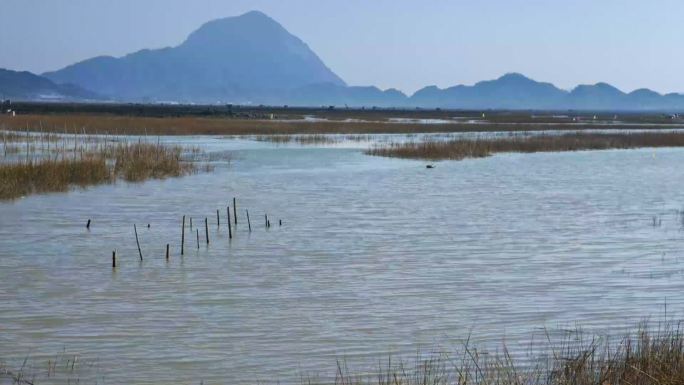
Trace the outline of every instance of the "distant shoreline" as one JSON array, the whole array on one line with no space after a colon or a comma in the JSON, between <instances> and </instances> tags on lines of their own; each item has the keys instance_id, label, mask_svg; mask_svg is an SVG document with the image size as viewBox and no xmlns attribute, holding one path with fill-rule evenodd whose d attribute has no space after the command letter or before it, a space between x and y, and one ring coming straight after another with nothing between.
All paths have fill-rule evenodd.
<instances>
[{"instance_id":1,"label":"distant shoreline","mask_svg":"<svg viewBox=\"0 0 684 385\"><path fill-rule=\"evenodd\" d=\"M16 116L5 114L0 115L0 128L5 130L62 133L127 135L231 135L310 134L402 134L423 133L548 131L601 129L606 130L635 129L675 129L684 128L684 120L660 113L566 112L560 115L553 112L505 111L387 110L351 110L260 107L256 108L211 106L101 105L85 105L17 104L15 108Z\"/></svg>"}]
</instances>

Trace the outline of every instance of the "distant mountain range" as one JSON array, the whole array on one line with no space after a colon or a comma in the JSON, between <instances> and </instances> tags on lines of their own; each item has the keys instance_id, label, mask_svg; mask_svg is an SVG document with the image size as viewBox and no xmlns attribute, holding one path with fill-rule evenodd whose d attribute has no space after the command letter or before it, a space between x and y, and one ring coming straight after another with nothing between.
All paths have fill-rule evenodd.
<instances>
[{"instance_id":1,"label":"distant mountain range","mask_svg":"<svg viewBox=\"0 0 684 385\"><path fill-rule=\"evenodd\" d=\"M71 84L57 84L50 80L44 77L36 75L26 71L22 72L0 69L0 99L42 100L89 100L100 99L100 97L93 92L87 91L78 86Z\"/></svg>"},{"instance_id":2,"label":"distant mountain range","mask_svg":"<svg viewBox=\"0 0 684 385\"><path fill-rule=\"evenodd\" d=\"M410 105L429 107L462 108L466 109L473 108L561 110L571 109L582 110L663 110L684 108L684 94L672 94L662 95L647 89L640 89L627 94L606 83L599 83L592 85L580 85L569 91L560 89L549 83L538 82L516 73L511 73L494 80L479 82L472 86L461 85L444 89L432 86L423 88L410 97Z\"/></svg>"},{"instance_id":3,"label":"distant mountain range","mask_svg":"<svg viewBox=\"0 0 684 385\"><path fill-rule=\"evenodd\" d=\"M495 80L483 81L471 86L459 85L443 89L433 86L426 87L409 96L395 89L381 90L376 87L349 86L323 63L307 45L265 14L255 11L240 16L214 20L203 25L178 46L152 50L144 50L118 58L107 56L92 58L40 76L28 73L3 70L0 74L0 96L21 99L108 99L113 101L140 102L218 103L316 106L327 105L359 107L446 108L463 109L610 110L684 110L684 94L662 94L646 89L625 93L606 83L578 86L570 91L562 90L549 83L538 82L516 73L507 74Z\"/></svg>"}]
</instances>

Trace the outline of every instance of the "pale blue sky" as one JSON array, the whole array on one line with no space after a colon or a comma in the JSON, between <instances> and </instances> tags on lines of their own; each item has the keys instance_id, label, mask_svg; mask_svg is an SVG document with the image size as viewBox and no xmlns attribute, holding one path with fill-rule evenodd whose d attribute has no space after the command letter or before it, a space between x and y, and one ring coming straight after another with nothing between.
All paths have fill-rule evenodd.
<instances>
[{"instance_id":1,"label":"pale blue sky","mask_svg":"<svg viewBox=\"0 0 684 385\"><path fill-rule=\"evenodd\" d=\"M681 40L684 35L684 2L677 0L482 0L476 1L410 0L192 0L0 0L0 67L38 72L53 70L89 57L106 54L118 56L141 49L177 45L192 31L208 20L259 10L265 12L307 43L331 69L352 85L376 85L382 88L394 87L410 93L425 85L450 86L494 78L508 72L520 72L538 80L549 81L565 89L581 83L608 82L626 91L646 86L660 92L684 92L684 51Z\"/></svg>"}]
</instances>

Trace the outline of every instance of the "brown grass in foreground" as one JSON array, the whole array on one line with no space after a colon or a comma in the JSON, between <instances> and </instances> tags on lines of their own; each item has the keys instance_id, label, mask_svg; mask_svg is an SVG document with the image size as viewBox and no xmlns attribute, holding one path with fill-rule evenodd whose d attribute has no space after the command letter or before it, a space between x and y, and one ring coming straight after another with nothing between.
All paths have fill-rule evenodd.
<instances>
[{"instance_id":1,"label":"brown grass in foreground","mask_svg":"<svg viewBox=\"0 0 684 385\"><path fill-rule=\"evenodd\" d=\"M542 356L530 357L523 366L510 354L505 345L499 352L486 352L469 345L468 341L454 351L440 351L416 356L415 361L397 361L390 358L381 359L372 369L357 371L349 368L344 361L338 361L334 376L328 376L324 379L302 377L301 385L327 384L344 385L679 385L684 384L684 339L679 324L671 324L655 331L648 332L645 326L617 341L612 341L606 337L596 337L588 339L579 331L571 332L557 345L549 340L541 348L547 352ZM54 383L57 379L64 383L90 383L87 379L101 379L86 358L72 356L55 359L46 363L27 363L27 358L21 366L16 368L0 363L0 380L6 378L14 383L29 384ZM255 381L254 383L279 383L281 379L273 378L266 381Z\"/></svg>"},{"instance_id":2,"label":"brown grass in foreground","mask_svg":"<svg viewBox=\"0 0 684 385\"><path fill-rule=\"evenodd\" d=\"M647 132L645 133L576 133L557 135L541 135L485 139L457 139L445 141L430 140L422 142L414 142L394 143L369 149L366 154L378 156L433 160L460 160L466 158L474 158L487 157L497 153L514 152L524 153L616 149L627 149L651 147L684 147L684 133L672 132Z\"/></svg>"},{"instance_id":3,"label":"brown grass in foreground","mask_svg":"<svg viewBox=\"0 0 684 385\"><path fill-rule=\"evenodd\" d=\"M573 123L548 125L544 123L524 122L490 122L479 124L457 123L446 124L390 123L379 121L320 121L312 122L194 117L144 117L96 114L66 114L62 115L19 115L15 117L0 115L0 127L6 130L63 133L127 135L262 135L285 134L356 134L466 132L509 131L548 130L578 130L599 127L607 129L623 129L625 125L607 125L599 123L583 124ZM629 126L632 128L663 128L663 125L650 123Z\"/></svg>"},{"instance_id":4,"label":"brown grass in foreground","mask_svg":"<svg viewBox=\"0 0 684 385\"><path fill-rule=\"evenodd\" d=\"M159 179L184 175L194 171L195 167L192 163L184 162L181 158L181 148L147 143L117 143L115 144L102 144L83 152L65 153L49 154L45 157L14 163L0 163L0 200L12 199L36 193L57 192L67 191L73 187L82 187L113 182L120 178L126 181L137 182L153 178Z\"/></svg>"},{"instance_id":5,"label":"brown grass in foreground","mask_svg":"<svg viewBox=\"0 0 684 385\"><path fill-rule=\"evenodd\" d=\"M525 367L518 366L504 345L500 353L487 354L465 344L461 351L431 354L408 365L404 362L394 363L390 360L379 366L376 375L355 375L339 362L335 383L339 385L547 385L667 385L684 384L684 337L677 326L655 332L649 332L644 329L622 339L615 344L603 338L594 338L589 341L578 343L572 336L558 347L548 346L551 356L545 360L539 360Z\"/></svg>"}]
</instances>

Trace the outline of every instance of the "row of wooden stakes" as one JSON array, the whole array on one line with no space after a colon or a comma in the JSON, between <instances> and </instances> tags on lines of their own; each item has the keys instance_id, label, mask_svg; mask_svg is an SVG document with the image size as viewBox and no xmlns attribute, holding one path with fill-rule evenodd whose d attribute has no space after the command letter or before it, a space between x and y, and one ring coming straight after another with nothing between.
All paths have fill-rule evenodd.
<instances>
[{"instance_id":1,"label":"row of wooden stakes","mask_svg":"<svg viewBox=\"0 0 684 385\"><path fill-rule=\"evenodd\" d=\"M237 226L238 222L236 198L233 198L233 224L231 224L231 217L230 204L226 208L229 240L233 238L233 226ZM181 255L184 255L185 249L186 216L182 216L181 247ZM143 260L143 256L139 240L136 223L134 225L134 232L139 256L141 261ZM206 216L204 221L205 227L205 234L206 244L210 244L209 233L208 219ZM249 233L251 233L252 229L248 208L245 210ZM112 268L116 268L117 264L116 257L116 249L112 253ZM265 225L266 229L271 227L270 219L268 218L268 214L264 214ZM166 253L165 257L168 262L170 255L170 244L166 243ZM199 250L200 244L199 230L197 227L196 230L197 247ZM216 210L217 227L220 227L220 210ZM89 218L86 225L86 229L90 229L91 221ZM278 219L278 225L282 227L282 219ZM190 218L190 230L192 230L192 218ZM148 223L148 229L150 226Z\"/></svg>"}]
</instances>

